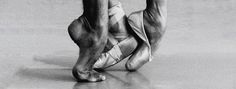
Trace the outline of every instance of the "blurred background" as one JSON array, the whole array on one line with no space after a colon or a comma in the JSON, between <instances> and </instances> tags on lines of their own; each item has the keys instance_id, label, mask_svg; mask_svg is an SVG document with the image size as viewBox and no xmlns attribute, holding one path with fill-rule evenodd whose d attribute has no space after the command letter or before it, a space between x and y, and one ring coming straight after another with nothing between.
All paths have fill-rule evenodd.
<instances>
[{"instance_id":1,"label":"blurred background","mask_svg":"<svg viewBox=\"0 0 236 89\"><path fill-rule=\"evenodd\" d=\"M150 73L150 79L152 87L141 89L196 89L196 87L199 89L234 89L236 81L234 74L236 73L234 64L236 63L235 59L236 47L236 0L168 0L168 27L160 45L159 49L154 57L154 61L143 68L142 73L146 73L145 69L148 68L157 72ZM78 56L78 48L71 40L67 32L68 25L82 14L82 5L81 0L0 0L0 88L13 89L31 89L40 82L47 86L40 88L39 86L35 89L62 89L72 87L75 82L65 83L66 82L55 83L52 81L48 83L42 83L42 79L46 77L49 79L53 77L55 79L62 78L53 76L59 74L63 71L64 77L62 80L69 76L70 80L70 70L60 70L61 67L71 69ZM145 0L120 0L123 4L123 6L127 15L135 11L140 10L145 8ZM34 80L34 75L46 72L42 75ZM62 88L58 88L56 84L68 84ZM55 68L59 71L49 70L47 68ZM32 82L29 86L23 85ZM38 70L29 70L35 68ZM46 85L52 83L55 85ZM45 68L48 70L41 70ZM79 87L73 89L79 89Z\"/></svg>"}]
</instances>

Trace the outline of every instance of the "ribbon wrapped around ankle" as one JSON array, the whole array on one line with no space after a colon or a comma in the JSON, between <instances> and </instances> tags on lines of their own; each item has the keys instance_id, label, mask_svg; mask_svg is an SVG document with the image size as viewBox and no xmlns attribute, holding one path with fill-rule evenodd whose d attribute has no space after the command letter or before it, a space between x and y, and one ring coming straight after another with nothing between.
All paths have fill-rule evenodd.
<instances>
[{"instance_id":1,"label":"ribbon wrapped around ankle","mask_svg":"<svg viewBox=\"0 0 236 89\"><path fill-rule=\"evenodd\" d=\"M125 12L124 12L121 4L119 1L119 3L108 10L109 17L110 21L109 19L109 25L110 27L114 25L124 16L125 16Z\"/></svg>"}]
</instances>

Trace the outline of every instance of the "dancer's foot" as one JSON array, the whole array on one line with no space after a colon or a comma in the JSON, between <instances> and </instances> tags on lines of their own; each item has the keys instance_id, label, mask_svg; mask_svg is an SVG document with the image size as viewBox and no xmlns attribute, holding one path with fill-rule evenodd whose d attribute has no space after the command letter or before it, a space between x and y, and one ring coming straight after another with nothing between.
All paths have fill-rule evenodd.
<instances>
[{"instance_id":1,"label":"dancer's foot","mask_svg":"<svg viewBox=\"0 0 236 89\"><path fill-rule=\"evenodd\" d=\"M97 69L104 69L112 66L118 63L133 53L136 48L138 44L135 38L131 36L132 37L129 37L117 44L118 45L113 46L113 48L107 52L102 54L94 65L93 67Z\"/></svg>"},{"instance_id":2,"label":"dancer's foot","mask_svg":"<svg viewBox=\"0 0 236 89\"><path fill-rule=\"evenodd\" d=\"M141 44L143 45L139 45L141 46L137 48L137 49L130 58L127 62L126 65L126 69L130 71L135 71L141 67L142 66L149 61L150 61L150 55L148 46L145 44Z\"/></svg>"}]
</instances>

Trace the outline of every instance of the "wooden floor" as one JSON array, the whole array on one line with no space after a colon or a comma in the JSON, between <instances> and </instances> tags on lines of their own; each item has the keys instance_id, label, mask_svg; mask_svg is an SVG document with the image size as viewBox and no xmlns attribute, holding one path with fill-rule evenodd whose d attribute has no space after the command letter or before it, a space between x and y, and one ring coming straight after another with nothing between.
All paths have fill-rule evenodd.
<instances>
[{"instance_id":1,"label":"wooden floor","mask_svg":"<svg viewBox=\"0 0 236 89\"><path fill-rule=\"evenodd\" d=\"M162 55L155 57L152 62L147 64L142 68L138 71L132 72L123 71L123 69L120 65L109 69L101 73L105 74L107 79L105 81L96 83L84 83L76 82L72 76L70 67L73 62L68 59L75 59L67 55L51 55L40 57L36 57L32 60L36 61L30 65L19 68L15 73L9 80L5 79L5 82L8 81L8 86L4 87L7 89L235 89L236 77L236 69L235 60L236 56L232 54L197 54L187 53L184 55L182 53L174 55Z\"/></svg>"}]
</instances>

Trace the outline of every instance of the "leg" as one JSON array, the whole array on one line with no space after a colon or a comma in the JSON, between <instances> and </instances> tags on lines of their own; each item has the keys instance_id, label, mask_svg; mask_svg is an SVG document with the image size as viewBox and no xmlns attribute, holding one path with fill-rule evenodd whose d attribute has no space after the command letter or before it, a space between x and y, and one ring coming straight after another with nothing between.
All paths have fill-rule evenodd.
<instances>
[{"instance_id":1,"label":"leg","mask_svg":"<svg viewBox=\"0 0 236 89\"><path fill-rule=\"evenodd\" d=\"M105 76L93 70L93 66L103 51L106 44L108 31L107 25L108 21L108 1L106 0L83 0L84 7L84 11L83 15L73 22L71 24L68 29L69 34L73 41L79 46L80 50L79 56L78 60L75 65L72 72L74 77L79 81L87 81L92 82L105 80Z\"/></svg>"},{"instance_id":2,"label":"leg","mask_svg":"<svg viewBox=\"0 0 236 89\"><path fill-rule=\"evenodd\" d=\"M147 4L147 6L145 10L143 12L143 23L146 34L148 39L151 46L152 52L153 53L155 52L159 44L160 40L162 37L165 31L166 26L166 22L167 12L166 8L167 0L146 0ZM140 44L140 45L137 50L139 51L135 54L134 53L134 58L131 57L130 60L127 61L126 66L127 70L133 71L136 70L142 66L149 61L149 57L148 56L150 55L148 51L148 46L145 45L147 44ZM141 56L139 58L135 57L137 56Z\"/></svg>"}]
</instances>

